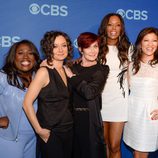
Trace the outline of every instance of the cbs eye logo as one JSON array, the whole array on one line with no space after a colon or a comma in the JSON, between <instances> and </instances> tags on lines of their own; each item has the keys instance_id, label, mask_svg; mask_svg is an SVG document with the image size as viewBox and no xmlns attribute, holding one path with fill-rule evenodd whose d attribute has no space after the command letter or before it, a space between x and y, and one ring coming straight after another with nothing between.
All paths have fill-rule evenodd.
<instances>
[{"instance_id":1,"label":"cbs eye logo","mask_svg":"<svg viewBox=\"0 0 158 158\"><path fill-rule=\"evenodd\" d=\"M29 8L30 13L34 15L41 14L46 16L50 15L51 16L68 16L68 7L65 5L60 6L58 5L51 5L47 4L39 5L35 3L34 3L30 5Z\"/></svg>"},{"instance_id":2,"label":"cbs eye logo","mask_svg":"<svg viewBox=\"0 0 158 158\"><path fill-rule=\"evenodd\" d=\"M32 3L29 7L30 12L35 15L38 14L39 14L40 10L40 8L38 4L33 3L33 5Z\"/></svg>"},{"instance_id":3,"label":"cbs eye logo","mask_svg":"<svg viewBox=\"0 0 158 158\"><path fill-rule=\"evenodd\" d=\"M147 20L148 18L148 12L145 10L140 11L142 10L134 10L130 9L126 10L126 11L122 9L119 9L115 12L119 14L124 18L125 18L129 20Z\"/></svg>"},{"instance_id":4,"label":"cbs eye logo","mask_svg":"<svg viewBox=\"0 0 158 158\"><path fill-rule=\"evenodd\" d=\"M76 38L73 42L74 47L77 48L78 48L78 45L77 40Z\"/></svg>"}]
</instances>

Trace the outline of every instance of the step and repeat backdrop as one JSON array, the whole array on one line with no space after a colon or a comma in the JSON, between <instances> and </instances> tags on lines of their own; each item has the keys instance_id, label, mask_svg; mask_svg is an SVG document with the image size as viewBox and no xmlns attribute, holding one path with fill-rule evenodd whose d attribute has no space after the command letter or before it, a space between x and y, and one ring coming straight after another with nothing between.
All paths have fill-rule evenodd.
<instances>
[{"instance_id":1,"label":"step and repeat backdrop","mask_svg":"<svg viewBox=\"0 0 158 158\"><path fill-rule=\"evenodd\" d=\"M126 27L126 31L132 43L134 43L138 33L142 28L151 26L158 27L158 0L121 0L57 0L1 0L0 9L0 67L2 66L6 54L9 48L13 43L23 39L28 39L35 43L40 52L40 41L46 31L55 30L60 30L65 32L69 34L73 43L74 47L74 58L77 58L79 56L77 50L76 39L78 35L82 32L89 31L97 33L99 25L103 17L107 14L111 12L115 12L120 14L124 17ZM123 158L132 158L132 152L122 143L122 148ZM150 155L151 158L158 158L158 153L155 152ZM44 58L43 54L41 52L41 58Z\"/></svg>"}]
</instances>

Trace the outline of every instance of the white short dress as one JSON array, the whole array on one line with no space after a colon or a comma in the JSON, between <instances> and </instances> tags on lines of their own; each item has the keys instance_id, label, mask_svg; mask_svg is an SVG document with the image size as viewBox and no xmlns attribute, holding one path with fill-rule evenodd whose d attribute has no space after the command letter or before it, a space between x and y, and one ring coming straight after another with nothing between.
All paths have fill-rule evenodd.
<instances>
[{"instance_id":1,"label":"white short dress","mask_svg":"<svg viewBox=\"0 0 158 158\"><path fill-rule=\"evenodd\" d=\"M124 75L124 79L123 88L124 86L125 97L123 94L123 89L121 88L120 87L119 77L118 76L119 74L122 70L122 68L119 68L120 62L118 56L118 50L116 46L108 46L109 50L109 52L106 57L107 59L107 63L105 63L109 66L110 70L108 78L103 91L102 94L102 108L101 112L103 121L112 122L122 122L127 121L127 115L128 107L127 103L128 93L128 87L126 74Z\"/></svg>"},{"instance_id":2,"label":"white short dress","mask_svg":"<svg viewBox=\"0 0 158 158\"><path fill-rule=\"evenodd\" d=\"M134 74L130 73L130 88L131 92L129 97L128 116L128 122L126 123L124 128L123 139L126 144L135 150L143 152L149 152L156 151L158 148L158 120L151 120L151 118L150 114L152 110L157 108L158 110L158 63L157 65L152 67L148 64L141 63L141 68L135 76ZM130 66L130 71L131 73L131 64Z\"/></svg>"}]
</instances>

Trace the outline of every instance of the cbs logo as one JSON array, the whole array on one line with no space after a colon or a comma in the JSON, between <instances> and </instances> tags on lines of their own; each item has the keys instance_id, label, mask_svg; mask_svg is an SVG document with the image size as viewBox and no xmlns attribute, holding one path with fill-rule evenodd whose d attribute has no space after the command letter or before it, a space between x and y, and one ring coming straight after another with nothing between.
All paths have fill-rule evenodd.
<instances>
[{"instance_id":1,"label":"cbs logo","mask_svg":"<svg viewBox=\"0 0 158 158\"><path fill-rule=\"evenodd\" d=\"M29 6L29 10L31 14L36 15L41 13L42 15L49 16L47 15L56 16L67 16L68 14L68 7L64 5L61 6L57 5L53 5L45 4L41 5L41 6L35 3L34 3Z\"/></svg>"},{"instance_id":2,"label":"cbs logo","mask_svg":"<svg viewBox=\"0 0 158 158\"><path fill-rule=\"evenodd\" d=\"M20 39L20 37L16 36L10 37L12 36L1 36L0 39L0 47L9 47L14 43L19 41Z\"/></svg>"},{"instance_id":3,"label":"cbs logo","mask_svg":"<svg viewBox=\"0 0 158 158\"><path fill-rule=\"evenodd\" d=\"M76 38L73 42L73 46L76 48L78 48L78 45L77 40Z\"/></svg>"},{"instance_id":4,"label":"cbs logo","mask_svg":"<svg viewBox=\"0 0 158 158\"><path fill-rule=\"evenodd\" d=\"M126 10L126 11L122 9L118 9L116 13L120 14L123 18L125 18L129 20L147 20L148 18L148 12L145 10L141 10L143 11L139 10L134 10L130 9Z\"/></svg>"}]
</instances>

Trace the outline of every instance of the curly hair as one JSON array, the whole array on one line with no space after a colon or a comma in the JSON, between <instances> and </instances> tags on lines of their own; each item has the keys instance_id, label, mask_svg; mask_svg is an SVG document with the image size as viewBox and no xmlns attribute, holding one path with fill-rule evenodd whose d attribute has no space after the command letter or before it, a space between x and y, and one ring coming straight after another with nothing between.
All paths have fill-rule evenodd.
<instances>
[{"instance_id":1,"label":"curly hair","mask_svg":"<svg viewBox=\"0 0 158 158\"><path fill-rule=\"evenodd\" d=\"M54 48L54 44L56 37L61 36L63 36L65 39L67 44L68 50L68 55L66 59L66 62L69 62L72 58L73 55L72 54L73 50L72 43L69 36L65 33L61 31L49 31L45 33L43 39L41 41L41 47L47 58L47 64L51 66L53 54L52 51Z\"/></svg>"},{"instance_id":2,"label":"curly hair","mask_svg":"<svg viewBox=\"0 0 158 158\"><path fill-rule=\"evenodd\" d=\"M40 58L39 53L36 47L31 41L27 40L21 40L21 41L14 43L9 50L6 57L4 66L2 68L1 72L3 72L7 74L7 80L9 84L23 90L25 89L25 87L23 83L19 82L19 77L21 80L22 72L15 66L14 61L15 63L15 57L17 48L22 44L28 45L31 49L36 61L34 66L30 71L31 73L36 72L39 67L40 61L41 61Z\"/></svg>"},{"instance_id":3,"label":"curly hair","mask_svg":"<svg viewBox=\"0 0 158 158\"><path fill-rule=\"evenodd\" d=\"M118 49L118 57L120 61L120 66L124 64L127 60L128 62L128 51L130 46L130 42L126 34L125 30L125 26L124 21L121 15L116 13L110 13L106 15L102 20L100 26L98 30L98 33L100 37L100 52L99 59L102 64L105 64L106 62L106 56L109 50L108 47L108 40L107 42L108 37L107 32L107 28L109 21L112 16L116 16L120 19L121 23L121 32L116 45Z\"/></svg>"},{"instance_id":4,"label":"curly hair","mask_svg":"<svg viewBox=\"0 0 158 158\"><path fill-rule=\"evenodd\" d=\"M135 43L134 51L132 56L133 66L134 74L135 74L139 71L140 67L140 63L142 58L143 53L142 52L141 43L144 37L148 34L153 33L158 37L158 28L151 27L147 27L147 28L142 29L138 35L138 36ZM154 57L150 62L150 64L151 66L157 64L158 62L158 47L154 53Z\"/></svg>"}]
</instances>

